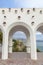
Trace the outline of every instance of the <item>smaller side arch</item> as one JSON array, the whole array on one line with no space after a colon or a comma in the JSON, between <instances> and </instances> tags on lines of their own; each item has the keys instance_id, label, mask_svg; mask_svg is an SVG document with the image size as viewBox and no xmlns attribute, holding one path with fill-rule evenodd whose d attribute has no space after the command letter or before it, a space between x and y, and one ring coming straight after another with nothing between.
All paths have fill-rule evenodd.
<instances>
[{"instance_id":1,"label":"smaller side arch","mask_svg":"<svg viewBox=\"0 0 43 65\"><path fill-rule=\"evenodd\" d=\"M43 26L43 22L38 24L37 25L35 29L35 33L39 27L42 26Z\"/></svg>"},{"instance_id":2,"label":"smaller side arch","mask_svg":"<svg viewBox=\"0 0 43 65\"><path fill-rule=\"evenodd\" d=\"M43 22L37 24L35 28L35 36L38 31L40 33L40 32L43 33L41 29L43 27ZM36 44L39 43L36 41ZM38 57L38 53L37 53L37 57ZM36 38L38 37L36 36ZM36 46L36 47L39 48ZM40 36L40 35L39 35ZM37 40L37 39L36 39Z\"/></svg>"}]
</instances>

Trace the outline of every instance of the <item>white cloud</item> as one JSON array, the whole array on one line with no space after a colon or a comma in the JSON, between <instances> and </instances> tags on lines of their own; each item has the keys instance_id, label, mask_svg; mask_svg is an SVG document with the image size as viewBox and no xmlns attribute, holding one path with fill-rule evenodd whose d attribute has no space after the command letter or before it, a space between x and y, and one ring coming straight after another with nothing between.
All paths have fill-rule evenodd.
<instances>
[{"instance_id":1,"label":"white cloud","mask_svg":"<svg viewBox=\"0 0 43 65\"><path fill-rule=\"evenodd\" d=\"M42 9L43 5L43 0L14 0L14 1L16 4L17 5L20 7L24 7L29 8L27 7L31 8L33 7L40 8L41 7Z\"/></svg>"}]
</instances>

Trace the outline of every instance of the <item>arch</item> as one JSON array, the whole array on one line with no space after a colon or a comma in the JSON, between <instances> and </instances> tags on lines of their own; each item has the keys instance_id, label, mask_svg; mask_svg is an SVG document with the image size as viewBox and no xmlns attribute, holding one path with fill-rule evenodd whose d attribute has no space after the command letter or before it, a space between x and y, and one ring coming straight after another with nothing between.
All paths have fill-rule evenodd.
<instances>
[{"instance_id":1,"label":"arch","mask_svg":"<svg viewBox=\"0 0 43 65\"><path fill-rule=\"evenodd\" d=\"M35 35L33 30L31 26L25 22L20 22L22 21L18 22L15 22L8 26L7 31L8 31L8 35L9 37L9 33L13 27L18 26L18 25L21 26L25 27L28 31L30 33L27 33L31 35L27 37L29 38L28 39L27 44L29 41L30 38L30 46L27 46L27 50L28 52L26 53L31 53L31 59L35 59L36 61L37 57L36 48L35 39L34 40L35 36L33 35ZM10 48L11 46L12 48L12 39L10 39L10 44L11 42L10 46L11 44ZM11 48L10 51L11 54L13 52L11 50L13 49ZM34 45L35 47L33 47ZM26 31L26 30L25 29L25 31ZM32 45L32 43L33 43L33 44ZM34 51L33 52L33 50L34 50Z\"/></svg>"},{"instance_id":2,"label":"arch","mask_svg":"<svg viewBox=\"0 0 43 65\"><path fill-rule=\"evenodd\" d=\"M11 24L10 26L8 27L8 39L9 39L9 37L13 37L11 35L9 36L9 34L12 29L14 27L14 28L18 26L21 26L21 28L20 29L22 28L23 29L23 26L25 28L25 32L24 32L24 30L19 30L19 31L23 31L24 33L26 34L27 37L27 46L28 46L28 43L30 41L30 46L31 46L31 39L33 34L32 28L30 27L30 25L28 25L27 23L23 22L20 21L20 22L15 22ZM17 30L15 32L16 32ZM16 28L17 29L17 28ZM27 31L27 32L26 31ZM26 32L26 33L25 33Z\"/></svg>"},{"instance_id":3,"label":"arch","mask_svg":"<svg viewBox=\"0 0 43 65\"><path fill-rule=\"evenodd\" d=\"M28 36L27 42L27 46L28 48L28 43L30 42L30 46L31 46L31 40L32 36L31 38L33 31L32 33L32 28L30 27L31 26L24 22L15 22L11 24L8 28L8 37L10 40L9 35L9 34L14 27L14 29L15 31L15 28L18 29L15 27L20 26L20 29L23 29L21 30L17 30L14 32L19 31L23 31L24 33L27 31L29 33L25 35ZM25 32L24 31L23 28L25 28ZM29 51L28 53L30 53ZM10 36L11 36L11 35L10 34ZM29 35L30 35L30 36L29 37ZM29 41L29 40L30 40L30 41Z\"/></svg>"},{"instance_id":4,"label":"arch","mask_svg":"<svg viewBox=\"0 0 43 65\"><path fill-rule=\"evenodd\" d=\"M43 26L43 22L38 24L37 25L35 29L36 32L37 30L40 26Z\"/></svg>"},{"instance_id":5,"label":"arch","mask_svg":"<svg viewBox=\"0 0 43 65\"><path fill-rule=\"evenodd\" d=\"M19 21L21 22L16 22L12 23L9 27L8 25L8 35L9 37L9 33L12 28L18 25L25 26L23 27L27 28L31 36L32 32L32 28L30 27L31 26L26 23Z\"/></svg>"}]
</instances>

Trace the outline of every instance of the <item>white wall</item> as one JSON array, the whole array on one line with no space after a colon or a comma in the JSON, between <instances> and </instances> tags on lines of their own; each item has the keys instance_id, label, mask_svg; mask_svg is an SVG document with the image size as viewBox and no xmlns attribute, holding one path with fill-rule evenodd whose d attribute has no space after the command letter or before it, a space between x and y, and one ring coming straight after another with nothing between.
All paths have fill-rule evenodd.
<instances>
[{"instance_id":1,"label":"white wall","mask_svg":"<svg viewBox=\"0 0 43 65\"><path fill-rule=\"evenodd\" d=\"M42 22L43 22L43 14L40 14L40 10L42 10L43 11L43 9L40 9L36 8L34 12L32 8L31 9L27 8L24 8L22 13L21 11L21 8L16 9L14 8L15 9L11 8L11 12L10 13L8 8L0 8L0 26L1 24L4 28L3 24L4 20L6 22L6 26L4 27L7 27L11 25L12 23L17 22L24 22L30 26L34 29L36 26L38 24ZM2 14L2 10L5 10L5 14ZM31 22L35 21L33 22L35 22L33 26L32 27ZM18 16L21 16L21 19L19 20L18 21ZM27 10L30 10L29 14L27 14ZM17 10L17 14L16 15L15 10ZM6 16L6 19L3 17ZM32 16L35 16L33 19ZM43 12L42 12L42 13L43 13Z\"/></svg>"},{"instance_id":2,"label":"white wall","mask_svg":"<svg viewBox=\"0 0 43 65\"><path fill-rule=\"evenodd\" d=\"M19 25L23 25L26 29L27 28L30 34L30 38L31 36L33 37L29 39L31 39L31 43L30 41L31 45L31 58L33 59L37 59L36 47L36 43L35 32L37 30L38 26L37 25L41 23L43 23L43 12L42 13L41 15L40 10L42 10L43 11L43 9L38 9L38 8L34 10L36 11L33 11L33 8L29 9L30 8L23 8L23 12L21 12L21 8L15 9L17 8L11 8L11 12L10 13L8 8L0 8L0 26L2 26L2 28L0 27L1 28L3 33L5 32L4 37L5 39L3 43L4 43L5 43L5 44L3 44L4 51L3 54L4 52L4 56L2 53L2 59L7 59L8 57L8 38L9 34L8 36L10 30L15 26ZM6 11L5 12L5 14L2 13L2 10ZM27 14L27 10L29 10L29 14ZM18 20L18 16L21 16L20 20L19 18ZM3 22L7 22L6 23L4 26ZM30 23L34 22L34 24L33 25ZM15 10L17 10L17 13L15 13ZM6 45L6 41L7 43L7 47ZM6 18L3 17L6 16ZM31 17L34 16L33 18ZM4 48L5 45L6 47ZM6 48L6 53L5 51ZM33 34L33 36L31 35ZM3 51L3 49L1 50ZM25 32L26 32L26 31L25 30ZM28 34L27 35L28 37ZM33 43L33 44L32 45L32 43ZM6 55L7 55L7 56L6 57Z\"/></svg>"}]
</instances>

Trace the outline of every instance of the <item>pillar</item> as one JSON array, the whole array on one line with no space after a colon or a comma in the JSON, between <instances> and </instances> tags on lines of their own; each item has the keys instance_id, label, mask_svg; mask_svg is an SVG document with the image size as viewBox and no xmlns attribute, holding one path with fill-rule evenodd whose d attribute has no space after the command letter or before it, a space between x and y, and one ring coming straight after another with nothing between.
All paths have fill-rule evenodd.
<instances>
[{"instance_id":1,"label":"pillar","mask_svg":"<svg viewBox=\"0 0 43 65\"><path fill-rule=\"evenodd\" d=\"M27 46L27 53L30 53L30 46Z\"/></svg>"},{"instance_id":2,"label":"pillar","mask_svg":"<svg viewBox=\"0 0 43 65\"><path fill-rule=\"evenodd\" d=\"M30 45L30 35L28 33L27 43L26 47L27 45L27 53L30 53L30 48L31 50Z\"/></svg>"},{"instance_id":3,"label":"pillar","mask_svg":"<svg viewBox=\"0 0 43 65\"><path fill-rule=\"evenodd\" d=\"M33 33L31 35L31 59L33 60L37 60L37 56L36 45L36 35L34 30Z\"/></svg>"},{"instance_id":4,"label":"pillar","mask_svg":"<svg viewBox=\"0 0 43 65\"><path fill-rule=\"evenodd\" d=\"M9 40L9 51L8 49L9 53L12 53L12 43L13 45L12 41L12 37L10 37Z\"/></svg>"},{"instance_id":5,"label":"pillar","mask_svg":"<svg viewBox=\"0 0 43 65\"><path fill-rule=\"evenodd\" d=\"M3 60L8 59L8 34L6 30L3 35L3 39L2 50L2 58Z\"/></svg>"}]
</instances>

